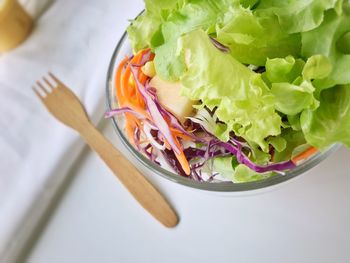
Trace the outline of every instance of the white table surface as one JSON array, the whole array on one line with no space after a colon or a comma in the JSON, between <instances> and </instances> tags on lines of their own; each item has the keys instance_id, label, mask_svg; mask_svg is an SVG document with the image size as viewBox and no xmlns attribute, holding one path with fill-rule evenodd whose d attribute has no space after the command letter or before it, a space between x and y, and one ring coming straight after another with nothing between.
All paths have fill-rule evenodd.
<instances>
[{"instance_id":1,"label":"white table surface","mask_svg":"<svg viewBox=\"0 0 350 263\"><path fill-rule=\"evenodd\" d=\"M267 262L288 262L347 263L350 259L350 163L350 150L343 148L318 166L302 176L271 191L258 195L226 196L200 191L196 191L173 183L156 175L147 172L148 176L170 200L180 215L182 222L174 229L166 229L145 212L132 198L95 154L87 150L70 174L72 180L64 195L26 261L32 263L70 263L161 262L175 263L184 262ZM117 139L110 123L104 133L116 143ZM120 149L125 150L121 145L117 144Z\"/></svg>"}]
</instances>

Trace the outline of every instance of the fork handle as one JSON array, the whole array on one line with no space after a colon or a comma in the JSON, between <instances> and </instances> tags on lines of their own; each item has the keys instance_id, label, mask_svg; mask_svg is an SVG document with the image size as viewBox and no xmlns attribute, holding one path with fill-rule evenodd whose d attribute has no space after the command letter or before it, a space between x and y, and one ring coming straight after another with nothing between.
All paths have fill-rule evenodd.
<instances>
[{"instance_id":1,"label":"fork handle","mask_svg":"<svg viewBox=\"0 0 350 263\"><path fill-rule=\"evenodd\" d=\"M87 143L101 158L119 179L122 183L140 204L153 216L164 225L167 227L172 227L176 226L178 222L178 218L175 212L169 204L156 188L135 168L133 164L122 155L90 122L80 133Z\"/></svg>"}]
</instances>

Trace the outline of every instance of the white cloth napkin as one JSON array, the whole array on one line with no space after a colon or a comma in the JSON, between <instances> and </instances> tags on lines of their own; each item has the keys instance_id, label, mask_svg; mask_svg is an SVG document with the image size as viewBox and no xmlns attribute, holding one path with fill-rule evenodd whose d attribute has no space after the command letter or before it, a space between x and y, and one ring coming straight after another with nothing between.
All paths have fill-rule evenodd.
<instances>
[{"instance_id":1,"label":"white cloth napkin","mask_svg":"<svg viewBox=\"0 0 350 263\"><path fill-rule=\"evenodd\" d=\"M42 7L36 9L33 0L23 0L31 9L32 14L41 14L31 35L23 44L14 50L0 56L0 262L10 262L22 247L52 198L53 194L82 150L83 143L76 133L55 120L47 111L32 92L31 87L35 80L46 74L50 69L75 91L82 100L94 122L101 119L105 110L105 85L107 68L113 51L128 22L127 20L135 16L142 6L142 1L132 1L126 4L123 0L79 0L69 1L61 0L55 1L42 12L43 0L36 0Z\"/></svg>"}]
</instances>

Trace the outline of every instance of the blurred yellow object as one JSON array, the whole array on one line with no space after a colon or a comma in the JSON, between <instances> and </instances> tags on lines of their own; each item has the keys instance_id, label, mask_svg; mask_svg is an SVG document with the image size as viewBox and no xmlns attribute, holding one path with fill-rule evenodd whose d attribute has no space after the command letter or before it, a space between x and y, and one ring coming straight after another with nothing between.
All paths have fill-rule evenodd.
<instances>
[{"instance_id":1,"label":"blurred yellow object","mask_svg":"<svg viewBox=\"0 0 350 263\"><path fill-rule=\"evenodd\" d=\"M33 25L33 20L23 8L16 0L0 0L0 52L4 52L14 48L24 41L30 33Z\"/></svg>"}]
</instances>

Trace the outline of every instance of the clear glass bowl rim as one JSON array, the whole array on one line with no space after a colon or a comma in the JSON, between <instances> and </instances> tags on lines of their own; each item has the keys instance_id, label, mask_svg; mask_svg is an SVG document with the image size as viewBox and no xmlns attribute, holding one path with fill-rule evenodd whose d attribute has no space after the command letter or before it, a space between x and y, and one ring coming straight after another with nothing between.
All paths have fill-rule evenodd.
<instances>
[{"instance_id":1,"label":"clear glass bowl rim","mask_svg":"<svg viewBox=\"0 0 350 263\"><path fill-rule=\"evenodd\" d=\"M284 175L277 174L276 176L259 181L235 184L230 182L218 182L213 183L203 182L198 182L171 172L155 164L148 159L134 148L125 136L121 127L119 127L116 118L111 118L115 130L122 142L135 158L147 168L153 172L173 182L189 187L202 190L218 192L239 192L256 190L276 185L294 178L311 169L325 159L339 148L341 144L335 144L325 151L321 153L317 153L304 163L289 171ZM118 56L123 45L128 45L127 40L127 32L125 31L117 45L112 56L107 74L106 90L107 104L107 109L108 111L112 109L113 101L116 102L112 91L114 88L114 70Z\"/></svg>"}]
</instances>

